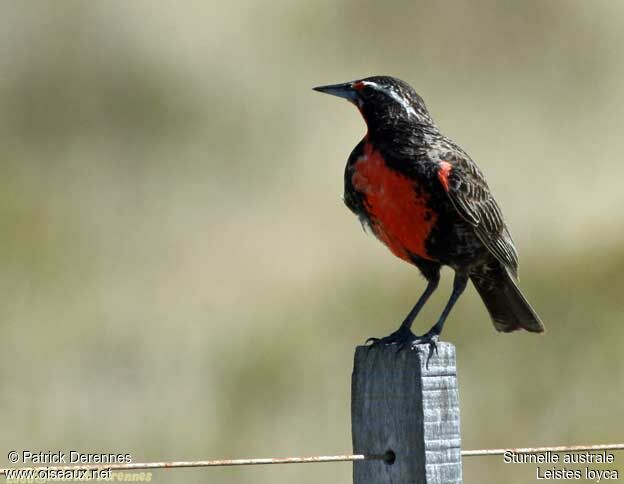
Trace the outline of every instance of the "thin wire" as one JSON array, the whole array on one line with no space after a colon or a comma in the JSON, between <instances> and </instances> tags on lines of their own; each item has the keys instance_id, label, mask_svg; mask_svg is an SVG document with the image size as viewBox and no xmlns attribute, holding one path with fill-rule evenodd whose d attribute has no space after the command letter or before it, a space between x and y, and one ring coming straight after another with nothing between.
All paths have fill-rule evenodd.
<instances>
[{"instance_id":1,"label":"thin wire","mask_svg":"<svg viewBox=\"0 0 624 484\"><path fill-rule=\"evenodd\" d=\"M554 446L527 448L490 449L474 450L461 451L461 456L477 456L502 455L509 451L518 454L529 454L549 452L557 453L566 452L596 451L607 450L624 450L624 444L600 444L598 445L586 445L564 446Z\"/></svg>"},{"instance_id":2,"label":"thin wire","mask_svg":"<svg viewBox=\"0 0 624 484\"><path fill-rule=\"evenodd\" d=\"M190 461L152 462L143 463L101 464L66 466L47 466L20 468L13 469L34 470L68 470L72 469L79 470L125 470L158 469L229 466L315 463L376 460L390 460L394 456L387 454L378 455L346 454L344 455L271 458L231 459ZM488 449L461 451L461 455L466 457L481 456L502 455L506 452L512 452L518 454L527 454L547 452L559 453L564 452L598 451L605 450L624 450L624 443L616 444L534 447L526 448ZM7 469L0 469L0 475L6 475Z\"/></svg>"},{"instance_id":3,"label":"thin wire","mask_svg":"<svg viewBox=\"0 0 624 484\"><path fill-rule=\"evenodd\" d=\"M351 454L347 455L319 456L288 457L278 458L223 459L217 460L186 461L131 463L93 464L65 466L47 466L20 468L18 469L31 469L64 470L68 469L87 470L99 470L103 469L120 470L157 469L203 467L230 466L257 465L282 464L291 464L352 461L373 460L383 460L389 457L385 455L374 455ZM0 475L5 475L8 469L0 469Z\"/></svg>"}]
</instances>

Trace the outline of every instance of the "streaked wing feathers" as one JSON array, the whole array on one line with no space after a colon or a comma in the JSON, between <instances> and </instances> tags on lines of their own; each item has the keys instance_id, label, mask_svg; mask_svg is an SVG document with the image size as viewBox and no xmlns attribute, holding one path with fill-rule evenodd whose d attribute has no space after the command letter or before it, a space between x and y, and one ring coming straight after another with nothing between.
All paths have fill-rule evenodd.
<instances>
[{"instance_id":1,"label":"streaked wing feathers","mask_svg":"<svg viewBox=\"0 0 624 484\"><path fill-rule=\"evenodd\" d=\"M517 278L518 256L513 241L504 221L500 208L492 196L484 176L476 164L464 152L455 152L440 159L452 165L448 194L453 204L461 216L474 227L478 237L488 249L513 275Z\"/></svg>"}]
</instances>

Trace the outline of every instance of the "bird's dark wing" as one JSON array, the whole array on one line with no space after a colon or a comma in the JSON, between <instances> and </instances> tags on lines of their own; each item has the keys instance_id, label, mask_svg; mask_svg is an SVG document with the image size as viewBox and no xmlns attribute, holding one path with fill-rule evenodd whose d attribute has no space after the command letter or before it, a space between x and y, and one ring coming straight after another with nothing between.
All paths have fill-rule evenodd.
<instances>
[{"instance_id":1,"label":"bird's dark wing","mask_svg":"<svg viewBox=\"0 0 624 484\"><path fill-rule=\"evenodd\" d=\"M484 176L478 166L462 150L455 150L437 155L438 161L438 177L453 205L461 216L475 228L475 233L491 253L517 278L518 255L509 231L504 221L502 213L491 193Z\"/></svg>"}]
</instances>

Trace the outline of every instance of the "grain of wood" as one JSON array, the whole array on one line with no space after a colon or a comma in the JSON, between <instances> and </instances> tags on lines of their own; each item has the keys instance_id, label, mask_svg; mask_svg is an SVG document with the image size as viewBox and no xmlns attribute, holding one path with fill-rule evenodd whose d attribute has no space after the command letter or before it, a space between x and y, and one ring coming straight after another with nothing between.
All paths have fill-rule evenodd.
<instances>
[{"instance_id":1,"label":"grain of wood","mask_svg":"<svg viewBox=\"0 0 624 484\"><path fill-rule=\"evenodd\" d=\"M462 484L460 433L460 420L456 370L455 347L448 343L438 343L438 354L434 354L427 368L428 344L397 352L395 346L361 346L356 349L352 382L352 433L354 454L382 454L390 450L395 453L395 460L392 464L381 461L364 461L354 462L354 484Z\"/></svg>"}]
</instances>

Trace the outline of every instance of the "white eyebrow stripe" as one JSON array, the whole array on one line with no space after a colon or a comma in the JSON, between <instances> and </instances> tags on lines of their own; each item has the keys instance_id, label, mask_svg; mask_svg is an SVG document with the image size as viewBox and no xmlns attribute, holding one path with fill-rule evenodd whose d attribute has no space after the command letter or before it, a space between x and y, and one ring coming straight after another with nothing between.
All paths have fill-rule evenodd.
<instances>
[{"instance_id":1,"label":"white eyebrow stripe","mask_svg":"<svg viewBox=\"0 0 624 484\"><path fill-rule=\"evenodd\" d=\"M361 81L363 85L368 86L374 89L387 95L399 103L404 108L407 113L417 117L417 114L413 107L403 98L399 95L392 89L388 89L370 81Z\"/></svg>"}]
</instances>

